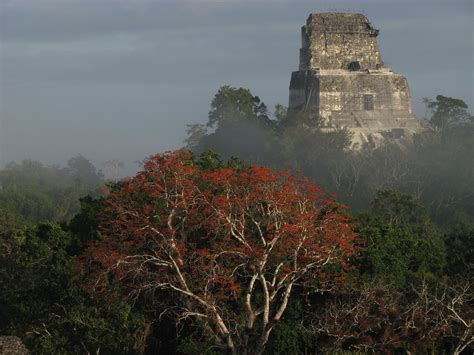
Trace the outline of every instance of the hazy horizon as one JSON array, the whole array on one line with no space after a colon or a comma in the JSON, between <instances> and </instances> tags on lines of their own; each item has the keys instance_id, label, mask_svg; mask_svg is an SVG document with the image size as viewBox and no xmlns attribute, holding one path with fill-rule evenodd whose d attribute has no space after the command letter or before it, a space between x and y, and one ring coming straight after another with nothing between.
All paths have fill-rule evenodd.
<instances>
[{"instance_id":1,"label":"hazy horizon","mask_svg":"<svg viewBox=\"0 0 474 355\"><path fill-rule=\"evenodd\" d=\"M423 97L433 98L438 94L463 99L473 112L474 103L473 84L474 79L473 2L468 0L444 1L423 0L415 3L405 0L396 2L365 0L354 5L352 1L231 1L187 0L182 1L108 0L5 0L0 5L1 38L0 57L1 70L0 77L0 164L29 158L48 163L64 163L72 156L82 154L98 166L106 160L117 159L127 164L127 173L137 166L133 162L152 154L181 147L187 124L206 122L211 100L220 86L225 85L248 88L266 103L272 113L275 103L288 104L288 87L292 70L297 70L301 28L310 12L341 11L363 12L380 32L379 39L383 60L394 70L406 76L410 86L415 113L420 117L424 115Z\"/></svg>"}]
</instances>

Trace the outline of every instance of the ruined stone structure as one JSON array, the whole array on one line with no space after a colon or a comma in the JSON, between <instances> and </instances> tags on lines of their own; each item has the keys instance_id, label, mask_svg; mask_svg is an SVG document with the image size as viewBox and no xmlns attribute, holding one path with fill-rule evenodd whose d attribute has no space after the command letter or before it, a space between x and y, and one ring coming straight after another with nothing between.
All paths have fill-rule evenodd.
<instances>
[{"instance_id":1,"label":"ruined stone structure","mask_svg":"<svg viewBox=\"0 0 474 355\"><path fill-rule=\"evenodd\" d=\"M398 140L411 137L413 133L421 129L421 125L412 112L411 98L406 78L394 72L383 64L377 40L378 30L373 27L365 15L352 13L319 13L310 15L306 23L302 28L302 47L300 51L299 70L292 73L290 87L289 112L305 112L317 115L326 129L346 128L353 132L353 147L358 148L364 144L377 145L385 139L393 139Z\"/></svg>"}]
</instances>

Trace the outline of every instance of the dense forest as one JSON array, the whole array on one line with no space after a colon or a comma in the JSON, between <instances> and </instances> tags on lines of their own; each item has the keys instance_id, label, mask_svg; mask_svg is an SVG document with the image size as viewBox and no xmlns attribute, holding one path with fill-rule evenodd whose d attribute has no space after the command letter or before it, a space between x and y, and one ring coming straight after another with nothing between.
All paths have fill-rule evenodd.
<instances>
[{"instance_id":1,"label":"dense forest","mask_svg":"<svg viewBox=\"0 0 474 355\"><path fill-rule=\"evenodd\" d=\"M150 156L136 176L118 181L105 181L103 174L81 155L70 159L66 167L48 166L34 160L8 164L0 172L0 335L18 335L33 354L354 354L366 353L409 354L470 354L474 350L474 317L472 280L474 261L474 118L462 100L441 96L425 100L427 111L424 131L403 144L387 143L381 146L350 150L351 135L347 130L324 131L317 117L289 112L278 104L272 117L264 103L247 89L223 86L212 100L208 124L191 124L182 150Z\"/></svg>"}]
</instances>

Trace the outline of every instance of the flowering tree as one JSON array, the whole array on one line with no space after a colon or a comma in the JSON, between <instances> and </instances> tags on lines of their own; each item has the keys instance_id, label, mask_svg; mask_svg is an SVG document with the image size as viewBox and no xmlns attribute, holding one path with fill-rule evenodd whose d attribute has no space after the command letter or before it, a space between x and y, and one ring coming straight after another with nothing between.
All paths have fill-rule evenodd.
<instances>
[{"instance_id":1,"label":"flowering tree","mask_svg":"<svg viewBox=\"0 0 474 355\"><path fill-rule=\"evenodd\" d=\"M210 172L197 165L189 152L180 151L152 157L144 166L144 170L109 194L102 218L101 231L104 236L102 241L91 246L87 254L81 258L84 269L89 271L90 287L97 291L105 291L117 286L130 297L153 296L171 291L173 302L166 305L165 312L173 313L178 321L190 318L196 319L215 340L216 344L234 353L261 353L274 326L282 317L295 287L324 288L339 275L350 267L349 260L357 252L359 240L350 223L333 200L327 198L318 187L304 179L293 177L287 172L277 173L265 167L235 168L219 168Z\"/></svg>"}]
</instances>

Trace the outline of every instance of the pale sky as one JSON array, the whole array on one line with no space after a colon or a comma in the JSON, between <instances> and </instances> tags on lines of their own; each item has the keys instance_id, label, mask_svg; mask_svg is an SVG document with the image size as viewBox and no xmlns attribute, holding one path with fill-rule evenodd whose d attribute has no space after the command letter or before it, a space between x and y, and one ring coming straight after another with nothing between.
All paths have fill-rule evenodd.
<instances>
[{"instance_id":1,"label":"pale sky","mask_svg":"<svg viewBox=\"0 0 474 355\"><path fill-rule=\"evenodd\" d=\"M98 165L107 159L119 159L129 165L151 154L180 147L185 136L186 123L206 122L211 99L221 85L246 86L272 109L276 103L288 104L288 89L291 72L297 70L301 27L311 12L348 11L365 13L380 33L378 38L384 62L408 78L416 112L420 116L424 116L423 97L433 98L438 94L464 99L473 109L474 17L472 0L335 0L329 1L279 0L0 0L0 63L1 67L0 86L0 163L30 158L50 163L62 163L79 152Z\"/></svg>"}]
</instances>

